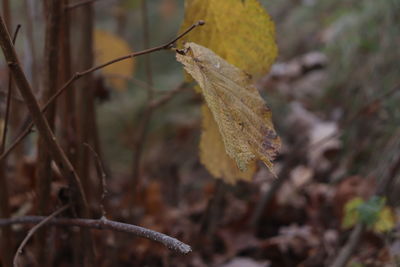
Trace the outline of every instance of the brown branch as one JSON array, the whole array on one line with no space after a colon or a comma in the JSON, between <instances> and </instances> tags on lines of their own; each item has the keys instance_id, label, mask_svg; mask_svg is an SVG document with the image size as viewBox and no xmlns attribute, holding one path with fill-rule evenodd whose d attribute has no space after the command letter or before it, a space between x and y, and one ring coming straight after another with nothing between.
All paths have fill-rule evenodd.
<instances>
[{"instance_id":1,"label":"brown branch","mask_svg":"<svg viewBox=\"0 0 400 267\"><path fill-rule=\"evenodd\" d=\"M71 10L76 8L81 7L85 5L93 3L98 1L100 0L84 0L79 2L71 4L70 4L64 7L65 10Z\"/></svg>"},{"instance_id":2,"label":"brown branch","mask_svg":"<svg viewBox=\"0 0 400 267\"><path fill-rule=\"evenodd\" d=\"M3 18L0 15L0 44L14 78L15 82L19 89L21 94L25 101L29 111L38 130L40 135L45 141L48 150L60 171L65 178L69 180L72 189L77 197L76 199L80 205L79 204L85 217L88 212L87 203L81 184L80 179L75 170L58 143L47 121L41 111L38 103L34 95L30 85L19 63L19 61L11 39L7 31Z\"/></svg>"},{"instance_id":3,"label":"brown branch","mask_svg":"<svg viewBox=\"0 0 400 267\"><path fill-rule=\"evenodd\" d=\"M45 112L49 106L74 82L79 79L83 76L101 69L112 64L128 59L147 54L163 50L170 49L175 43L178 40L187 34L195 28L199 26L204 25L205 21L199 21L194 24L185 31L169 42L163 45L137 52L121 57L114 59L110 61L97 66L91 68L81 72L77 72L56 92L46 103L41 109L42 112ZM7 157L10 152L31 132L31 128L33 127L33 123L30 123L28 127L20 134L9 148L7 148L5 152L0 155L0 161Z\"/></svg>"},{"instance_id":4,"label":"brown branch","mask_svg":"<svg viewBox=\"0 0 400 267\"><path fill-rule=\"evenodd\" d=\"M39 221L39 223L32 228L31 229L23 240L18 248L13 261L14 267L18 266L18 257L21 253L22 254L23 249L29 240L37 230L43 226L58 215L70 207L69 203L54 212L50 215L46 217L44 217L44 219Z\"/></svg>"},{"instance_id":5,"label":"brown branch","mask_svg":"<svg viewBox=\"0 0 400 267\"><path fill-rule=\"evenodd\" d=\"M84 144L92 153L96 162L96 168L97 174L99 178L101 190L101 195L100 206L102 214L102 216L105 216L106 214L104 207L104 201L106 196L108 192L107 191L106 178L107 176L100 158L98 154L88 143L84 143Z\"/></svg>"},{"instance_id":6,"label":"brown branch","mask_svg":"<svg viewBox=\"0 0 400 267\"><path fill-rule=\"evenodd\" d=\"M172 99L175 95L184 90L187 88L187 83L183 82L174 89L169 91L163 96L150 102L150 108L155 109L165 104Z\"/></svg>"},{"instance_id":7,"label":"brown branch","mask_svg":"<svg viewBox=\"0 0 400 267\"><path fill-rule=\"evenodd\" d=\"M0 148L0 153L3 153L5 148L7 132L8 132L8 125L10 112L11 106L12 93L13 83L12 76L11 72L9 72L8 83L8 87L6 105L6 109L5 114L3 131L2 136L2 140ZM22 25L18 24L14 33L12 42L15 44L18 33Z\"/></svg>"},{"instance_id":8,"label":"brown branch","mask_svg":"<svg viewBox=\"0 0 400 267\"><path fill-rule=\"evenodd\" d=\"M100 219L93 219L71 218L53 218L47 222L49 225L62 226L67 226L71 227L75 226L94 229L105 230L109 230L128 233L154 241L158 242L170 249L183 254L186 254L192 251L190 246L174 238L159 232L135 225L118 222L106 219L104 216ZM0 227L9 226L15 224L27 224L38 223L47 217L42 216L26 216L22 217L5 219L0 219Z\"/></svg>"},{"instance_id":9,"label":"brown branch","mask_svg":"<svg viewBox=\"0 0 400 267\"><path fill-rule=\"evenodd\" d=\"M0 161L0 217L4 217L6 218L10 217L10 213L9 192L7 178L8 174L6 168L8 163L4 160L5 161ZM3 229L0 234L2 236L0 244L1 257L3 258L3 265L7 266L11 265L12 259L12 249L13 245L12 230L8 227ZM9 71L8 82L8 89L4 123L2 134L2 139L1 143L0 152L1 154L3 152L5 147L8 128L12 94L13 84L12 75ZM15 43L20 26L19 24L15 31L13 39L13 43Z\"/></svg>"},{"instance_id":10,"label":"brown branch","mask_svg":"<svg viewBox=\"0 0 400 267\"><path fill-rule=\"evenodd\" d=\"M344 128L348 127L350 125L357 119L362 115L362 113L375 103L384 99L390 96L400 89L400 84L398 84L388 91L370 101L360 107L353 116L351 116L346 120L344 122L342 126ZM315 143L308 145L308 149L315 149L325 144L334 138L338 137L342 135L342 132L334 132Z\"/></svg>"},{"instance_id":11,"label":"brown branch","mask_svg":"<svg viewBox=\"0 0 400 267\"><path fill-rule=\"evenodd\" d=\"M41 91L42 97L41 101L46 101L55 93L60 77L59 73L60 59L60 41L59 34L61 25L62 3L60 0L47 0L47 14L45 14L45 32L44 55L43 69L42 73L43 79L43 87ZM45 215L49 213L51 206L51 202L49 202L53 172L51 168L51 164L52 158L49 152L45 140L40 135L37 142L37 161L35 173L35 187L37 198L36 210L38 215ZM35 241L37 260L45 267L49 265L47 262L49 252L46 246L46 237L48 234L46 229L42 229L36 234ZM48 112L44 115L52 132L56 132L56 124L55 124L57 113L56 103L53 103L49 108Z\"/></svg>"},{"instance_id":12,"label":"brown branch","mask_svg":"<svg viewBox=\"0 0 400 267\"><path fill-rule=\"evenodd\" d=\"M132 169L131 192L132 192L131 196L130 209L133 215L133 210L136 194L138 190L139 180L139 173L140 163L144 146L146 141L146 135L153 111L149 104L153 99L154 94L151 63L150 54L145 55L146 80L147 84L147 96L145 106L141 120L135 135L134 146ZM147 0L142 0L141 3L142 30L143 34L143 45L146 50L149 46L150 41L149 32L148 13L147 4Z\"/></svg>"},{"instance_id":13,"label":"brown branch","mask_svg":"<svg viewBox=\"0 0 400 267\"><path fill-rule=\"evenodd\" d=\"M341 250L339 254L333 263L330 267L342 267L346 266L347 263L350 258L356 249L358 245L361 238L362 234L364 231L364 226L361 224L357 224L351 233L351 234L346 244Z\"/></svg>"},{"instance_id":14,"label":"brown branch","mask_svg":"<svg viewBox=\"0 0 400 267\"><path fill-rule=\"evenodd\" d=\"M257 204L250 220L249 225L254 229L259 226L259 224L265 212L265 209L269 206L275 195L279 190L284 183L290 178L290 174L294 167L301 162L301 158L303 157L305 149L302 146L301 142L298 142L293 145L293 152L289 154L288 158L284 161L283 165L278 175L278 178L274 180L270 187L268 191L263 194Z\"/></svg>"}]
</instances>

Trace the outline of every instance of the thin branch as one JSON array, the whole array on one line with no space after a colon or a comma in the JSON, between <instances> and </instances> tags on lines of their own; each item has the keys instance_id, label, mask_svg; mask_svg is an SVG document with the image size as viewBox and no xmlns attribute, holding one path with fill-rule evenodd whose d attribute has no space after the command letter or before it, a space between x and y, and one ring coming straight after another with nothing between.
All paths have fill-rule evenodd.
<instances>
[{"instance_id":1,"label":"thin branch","mask_svg":"<svg viewBox=\"0 0 400 267\"><path fill-rule=\"evenodd\" d=\"M190 246L174 238L159 232L135 225L118 222L106 219L104 216L100 219L93 219L71 218L53 218L47 222L49 225L64 226L68 226L70 227L75 226L103 230L109 230L128 233L140 237L146 238L150 240L158 242L170 249L183 254L186 254L192 251ZM9 226L15 224L27 224L38 223L47 217L41 216L25 216L23 217L5 219L0 219L0 227Z\"/></svg>"},{"instance_id":2,"label":"thin branch","mask_svg":"<svg viewBox=\"0 0 400 267\"><path fill-rule=\"evenodd\" d=\"M88 213L88 209L87 202L81 183L80 179L71 163L66 156L56 139L46 119L41 111L38 103L34 95L31 87L21 67L15 50L3 19L0 15L0 44L14 78L15 82L18 87L20 92L24 99L35 124L36 125L41 137L45 140L49 152L63 176L68 180L77 197L76 199L74 198L80 205L81 210L86 217Z\"/></svg>"},{"instance_id":3,"label":"thin branch","mask_svg":"<svg viewBox=\"0 0 400 267\"><path fill-rule=\"evenodd\" d=\"M358 245L363 232L364 232L364 228L363 224L359 223L355 227L352 231L350 236L345 246L341 249L339 254L336 258L332 265L329 266L331 267L343 267L345 266L356 249Z\"/></svg>"},{"instance_id":4,"label":"thin branch","mask_svg":"<svg viewBox=\"0 0 400 267\"><path fill-rule=\"evenodd\" d=\"M103 218L106 214L104 206L104 201L106 196L108 192L107 189L106 178L107 176L100 158L98 154L88 143L84 143L84 144L92 153L96 162L96 169L98 177L99 177L101 189L101 195L100 206Z\"/></svg>"},{"instance_id":5,"label":"thin branch","mask_svg":"<svg viewBox=\"0 0 400 267\"><path fill-rule=\"evenodd\" d=\"M261 219L266 209L269 205L273 199L275 195L279 190L284 183L290 178L290 173L296 165L300 163L305 151L300 142L298 142L293 145L293 149L294 153L289 154L288 158L284 162L282 167L278 175L278 178L274 180L270 187L268 191L261 196L261 200L257 204L250 220L250 225L254 230L258 227Z\"/></svg>"},{"instance_id":6,"label":"thin branch","mask_svg":"<svg viewBox=\"0 0 400 267\"><path fill-rule=\"evenodd\" d=\"M65 10L71 10L85 5L93 3L98 1L100 0L85 0L65 6Z\"/></svg>"},{"instance_id":7,"label":"thin branch","mask_svg":"<svg viewBox=\"0 0 400 267\"><path fill-rule=\"evenodd\" d=\"M10 209L9 196L9 192L7 178L6 161L0 161L0 217L10 217L11 214ZM1 238L0 247L0 254L3 259L2 261L5 266L11 265L12 261L12 249L13 245L12 230L8 227L0 231ZM11 71L9 71L8 82L8 89L4 123L2 134L2 139L0 147L0 152L1 154L4 150L6 142L7 131L8 127L12 93L13 83ZM17 26L16 30L14 34L13 42L14 44L20 27L21 26ZM3 1L3 5L7 1Z\"/></svg>"},{"instance_id":8,"label":"thin branch","mask_svg":"<svg viewBox=\"0 0 400 267\"><path fill-rule=\"evenodd\" d=\"M0 88L0 96L2 101L5 101L2 99L6 99L7 97L7 93L5 89L4 92L2 88ZM18 102L22 104L23 102L24 104L24 100L16 96L12 96L12 100Z\"/></svg>"},{"instance_id":9,"label":"thin branch","mask_svg":"<svg viewBox=\"0 0 400 267\"><path fill-rule=\"evenodd\" d=\"M147 89L147 96L145 104L145 108L142 115L135 137L134 142L134 147L132 165L131 196L130 209L133 215L133 208L137 190L138 192L139 178L139 173L140 163L144 146L146 141L146 135L153 111L151 107L150 108L150 103L153 99L154 93L153 86L152 71L150 58L150 54L145 55L145 62ZM150 41L148 17L147 0L142 0L141 3L142 30L143 34L143 43L144 49L148 49Z\"/></svg>"},{"instance_id":10,"label":"thin branch","mask_svg":"<svg viewBox=\"0 0 400 267\"><path fill-rule=\"evenodd\" d=\"M163 45L137 52L121 57L114 59L110 61L97 66L91 68L81 72L77 72L56 92L46 103L41 109L42 112L45 112L49 106L74 82L79 79L83 76L101 69L112 64L128 59L162 50L170 49L175 43L178 40L187 34L195 28L201 26L205 24L205 22L201 20L194 24L185 31L169 42ZM0 161L7 157L10 152L30 133L33 126L33 122L31 122L27 128L20 134L9 148L7 148L5 152L0 155Z\"/></svg>"},{"instance_id":11,"label":"thin branch","mask_svg":"<svg viewBox=\"0 0 400 267\"><path fill-rule=\"evenodd\" d=\"M350 117L344 122L342 127L345 128L350 125L357 119L361 116L363 112L376 102L381 101L386 98L397 92L400 88L400 84L398 84L388 91L370 101L360 107L353 116ZM325 144L334 138L338 137L342 135L342 132L335 132L314 143L309 145L308 148L312 150L317 148Z\"/></svg>"},{"instance_id":12,"label":"thin branch","mask_svg":"<svg viewBox=\"0 0 400 267\"><path fill-rule=\"evenodd\" d=\"M157 99L153 100L150 104L150 108L155 109L163 105L173 98L175 95L187 88L187 83L183 82L179 85L179 86L174 89L169 91L163 96Z\"/></svg>"},{"instance_id":13,"label":"thin branch","mask_svg":"<svg viewBox=\"0 0 400 267\"><path fill-rule=\"evenodd\" d=\"M12 74L10 70L9 72L8 83L8 87L6 104L6 108L4 122L4 126L2 136L2 140L0 149L0 153L3 153L4 151L5 146L6 142L6 137L8 129L9 116L11 107L12 91L13 85ZM15 44L18 33L22 25L18 24L14 33L12 42Z\"/></svg>"},{"instance_id":14,"label":"thin branch","mask_svg":"<svg viewBox=\"0 0 400 267\"><path fill-rule=\"evenodd\" d=\"M16 253L14 257L13 264L15 267L18 266L18 262L17 264L19 254L22 254L23 249L29 240L37 230L43 226L58 215L70 207L70 205L68 204L62 207L54 212L50 215L46 217L42 220L36 225L32 228L30 230L18 248Z\"/></svg>"}]
</instances>

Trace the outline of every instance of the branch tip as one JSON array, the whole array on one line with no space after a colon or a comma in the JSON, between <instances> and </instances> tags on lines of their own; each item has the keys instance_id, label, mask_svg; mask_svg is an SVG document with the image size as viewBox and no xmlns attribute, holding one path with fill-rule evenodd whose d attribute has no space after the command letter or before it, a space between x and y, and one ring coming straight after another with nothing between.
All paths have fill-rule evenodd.
<instances>
[{"instance_id":1,"label":"branch tip","mask_svg":"<svg viewBox=\"0 0 400 267\"><path fill-rule=\"evenodd\" d=\"M196 24L196 26L203 26L205 23L205 21L203 20L199 20Z\"/></svg>"}]
</instances>

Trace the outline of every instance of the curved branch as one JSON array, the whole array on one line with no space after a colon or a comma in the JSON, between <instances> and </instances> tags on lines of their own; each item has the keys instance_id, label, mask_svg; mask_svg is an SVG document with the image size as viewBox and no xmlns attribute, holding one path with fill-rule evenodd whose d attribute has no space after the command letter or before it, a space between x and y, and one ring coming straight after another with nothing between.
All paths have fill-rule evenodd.
<instances>
[{"instance_id":1,"label":"curved branch","mask_svg":"<svg viewBox=\"0 0 400 267\"><path fill-rule=\"evenodd\" d=\"M69 203L54 212L50 215L46 217L42 220L30 230L18 248L16 253L15 254L13 262L14 266L18 266L18 256L23 253L22 252L24 247L27 243L29 240L38 229L43 226L56 216L64 211L70 207Z\"/></svg>"},{"instance_id":2,"label":"curved branch","mask_svg":"<svg viewBox=\"0 0 400 267\"><path fill-rule=\"evenodd\" d=\"M46 103L41 109L42 112L45 112L50 105L74 82L79 79L83 76L98 70L115 63L128 59L147 54L162 50L169 49L174 46L177 40L178 40L187 34L195 28L203 25L206 23L201 20L194 24L185 31L169 42L163 45L137 52L124 56L117 58L97 66L91 68L81 72L76 72L56 93L51 97L50 97ZM0 155L0 161L7 157L10 152L30 133L33 126L33 121L22 132L10 146L5 152Z\"/></svg>"},{"instance_id":3,"label":"curved branch","mask_svg":"<svg viewBox=\"0 0 400 267\"><path fill-rule=\"evenodd\" d=\"M109 230L128 233L154 241L158 242L170 249L183 254L187 254L192 251L192 248L188 245L174 238L159 232L135 225L118 222L110 220L104 217L100 219L65 218L53 218L47 221L47 224L58 226L68 226L70 227L75 226L103 230ZM26 216L7 219L0 219L0 227L9 226L15 224L32 224L40 222L47 218L43 216Z\"/></svg>"}]
</instances>

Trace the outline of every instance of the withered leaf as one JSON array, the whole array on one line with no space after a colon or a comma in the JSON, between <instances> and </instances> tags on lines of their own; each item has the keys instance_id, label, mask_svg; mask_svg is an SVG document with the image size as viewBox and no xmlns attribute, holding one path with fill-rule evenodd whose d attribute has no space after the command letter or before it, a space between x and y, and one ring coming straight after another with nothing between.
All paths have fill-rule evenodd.
<instances>
[{"instance_id":1,"label":"withered leaf","mask_svg":"<svg viewBox=\"0 0 400 267\"><path fill-rule=\"evenodd\" d=\"M260 95L258 91L251 83L249 75L229 63L207 48L194 43L186 43L184 49L184 53L177 53L177 60L183 64L186 71L197 81L201 88L201 91L207 105L210 109L213 117L217 125L223 141L226 152L236 163L238 167L241 171L245 171L250 163L256 159L260 159L267 165L271 172L273 171L271 162L280 146L280 140L275 131L271 119L271 112Z\"/></svg>"}]
</instances>

